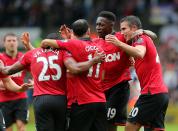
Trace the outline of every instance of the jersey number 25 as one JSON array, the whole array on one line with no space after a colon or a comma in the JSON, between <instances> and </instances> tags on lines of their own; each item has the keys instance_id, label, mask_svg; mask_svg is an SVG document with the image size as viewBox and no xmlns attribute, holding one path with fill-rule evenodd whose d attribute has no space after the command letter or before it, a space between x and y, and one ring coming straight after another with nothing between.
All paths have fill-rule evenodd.
<instances>
[{"instance_id":1,"label":"jersey number 25","mask_svg":"<svg viewBox=\"0 0 178 131\"><path fill-rule=\"evenodd\" d=\"M60 66L58 64L54 63L55 62L53 61L58 59L58 56L49 56L48 58L44 57L39 57L37 58L37 62L43 62L43 67L41 72L38 77L38 80L41 81L46 81L50 80L51 77L52 79L53 80L59 80L61 77L61 72L62 74ZM55 69L57 73L54 75L47 75L47 72L48 68L53 69Z\"/></svg>"}]
</instances>

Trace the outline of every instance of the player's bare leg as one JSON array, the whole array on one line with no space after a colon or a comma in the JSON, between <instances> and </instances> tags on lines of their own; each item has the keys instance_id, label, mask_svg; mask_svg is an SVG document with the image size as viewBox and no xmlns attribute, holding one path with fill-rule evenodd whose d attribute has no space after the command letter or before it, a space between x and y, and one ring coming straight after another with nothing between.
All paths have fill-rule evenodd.
<instances>
[{"instance_id":1,"label":"player's bare leg","mask_svg":"<svg viewBox=\"0 0 178 131\"><path fill-rule=\"evenodd\" d=\"M139 131L140 127L141 129L141 124L137 123L135 123L127 122L126 124L125 131Z\"/></svg>"},{"instance_id":2,"label":"player's bare leg","mask_svg":"<svg viewBox=\"0 0 178 131\"><path fill-rule=\"evenodd\" d=\"M20 120L16 120L16 124L17 128L18 131L26 131L26 126L24 122Z\"/></svg>"}]
</instances>

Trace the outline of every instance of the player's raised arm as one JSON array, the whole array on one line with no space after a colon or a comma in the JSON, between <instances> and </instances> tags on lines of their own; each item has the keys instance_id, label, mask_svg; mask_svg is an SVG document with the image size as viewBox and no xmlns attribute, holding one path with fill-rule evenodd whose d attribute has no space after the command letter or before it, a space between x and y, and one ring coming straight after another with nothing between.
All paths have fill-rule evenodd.
<instances>
[{"instance_id":1,"label":"player's raised arm","mask_svg":"<svg viewBox=\"0 0 178 131\"><path fill-rule=\"evenodd\" d=\"M117 46L131 56L135 57L142 58L144 57L146 52L146 48L144 46L140 45L134 47L122 42L118 40L116 36L112 35L107 35L105 39L106 41L112 43Z\"/></svg>"},{"instance_id":2,"label":"player's raised arm","mask_svg":"<svg viewBox=\"0 0 178 131\"><path fill-rule=\"evenodd\" d=\"M27 50L31 50L35 49L32 45L30 41L30 36L28 32L23 32L25 33L22 33L21 37L21 41L24 46Z\"/></svg>"},{"instance_id":3,"label":"player's raised arm","mask_svg":"<svg viewBox=\"0 0 178 131\"><path fill-rule=\"evenodd\" d=\"M139 29L137 30L133 33L131 38L133 38L139 35L145 34L152 38L153 40L157 38L157 37L156 33L155 33L150 30L147 30Z\"/></svg>"},{"instance_id":4,"label":"player's raised arm","mask_svg":"<svg viewBox=\"0 0 178 131\"><path fill-rule=\"evenodd\" d=\"M64 62L65 65L69 71L70 72L74 74L76 74L80 73L84 71L86 71L92 66L97 63L99 63L103 61L104 61L105 57L105 54L102 52L98 53L97 51L95 55L91 60L83 62L77 62L71 57L66 59Z\"/></svg>"},{"instance_id":5,"label":"player's raised arm","mask_svg":"<svg viewBox=\"0 0 178 131\"><path fill-rule=\"evenodd\" d=\"M24 69L26 68L18 61L16 63L10 66L3 67L3 69L1 66L1 70L2 74L7 75L11 75L23 70Z\"/></svg>"},{"instance_id":6,"label":"player's raised arm","mask_svg":"<svg viewBox=\"0 0 178 131\"><path fill-rule=\"evenodd\" d=\"M55 48L59 48L59 47L56 40L52 39L46 39L42 40L40 47L41 46L42 48L46 48L50 47Z\"/></svg>"},{"instance_id":7,"label":"player's raised arm","mask_svg":"<svg viewBox=\"0 0 178 131\"><path fill-rule=\"evenodd\" d=\"M11 78L7 77L8 78L2 78L3 83L5 88L6 88L11 91L17 92L21 92L26 91L29 87L33 86L33 83L29 82L31 83L25 83L20 86L15 83Z\"/></svg>"},{"instance_id":8,"label":"player's raised arm","mask_svg":"<svg viewBox=\"0 0 178 131\"><path fill-rule=\"evenodd\" d=\"M147 35L153 39L153 40L156 39L157 39L157 37L156 33L155 33L150 30L143 30L143 33Z\"/></svg>"}]
</instances>

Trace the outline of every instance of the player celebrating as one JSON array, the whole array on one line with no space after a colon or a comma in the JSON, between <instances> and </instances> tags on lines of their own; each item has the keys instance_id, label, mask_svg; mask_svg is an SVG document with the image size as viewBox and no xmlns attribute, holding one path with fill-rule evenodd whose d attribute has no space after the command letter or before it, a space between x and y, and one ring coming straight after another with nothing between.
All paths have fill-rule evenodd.
<instances>
[{"instance_id":1,"label":"player celebrating","mask_svg":"<svg viewBox=\"0 0 178 131\"><path fill-rule=\"evenodd\" d=\"M0 73L0 78L2 81L4 86L3 87L11 91L15 91L17 92L21 91L19 92L26 91L31 85L32 87L32 83L26 83L20 86L15 83L12 79ZM0 110L0 129L1 131L5 131L5 121L3 117L3 115L1 109ZM0 53L0 61L1 67L4 66L4 62L3 57Z\"/></svg>"},{"instance_id":2,"label":"player celebrating","mask_svg":"<svg viewBox=\"0 0 178 131\"><path fill-rule=\"evenodd\" d=\"M5 68L2 72L5 74L12 74L21 70L25 68L29 68L30 67L31 72L34 79L34 106L36 125L37 131L50 131L48 130L57 131L64 131L65 129L66 107L67 109L66 102L67 104L66 97L66 69L64 65L64 62L66 66L71 66L71 65L66 64L68 63L72 64L71 70L72 71L76 73L78 72L87 70L87 69L100 59L100 57L96 56L90 61L85 62L77 64L74 64L75 61L71 58L71 54L65 51L54 49L46 49L38 48L28 52L24 55L20 61L9 67ZM84 68L83 65L87 65Z\"/></svg>"},{"instance_id":3,"label":"player celebrating","mask_svg":"<svg viewBox=\"0 0 178 131\"><path fill-rule=\"evenodd\" d=\"M28 112L27 97L26 92L14 92L7 90L3 90L5 91L0 91L0 104L4 106L2 106L2 111L5 119L7 131L12 131L12 124L15 123L16 123L17 129L20 131L24 131L25 129L25 124L27 123L28 119ZM4 36L4 42L5 52L1 54L5 62L6 66L9 66L13 64L20 59L23 54L20 52L18 52L18 37L13 33L9 33ZM21 71L23 72L20 72L11 76L12 80L17 84L19 85L23 84L26 72L25 71ZM4 85L0 85L1 87Z\"/></svg>"},{"instance_id":4,"label":"player celebrating","mask_svg":"<svg viewBox=\"0 0 178 131\"><path fill-rule=\"evenodd\" d=\"M84 72L74 77L75 81L75 83L71 84L69 88L68 86L68 91L70 92L69 97L72 100L68 103L72 103L71 108L71 123L70 121L69 131L106 131L107 129L106 115L105 106L106 99L103 91L101 83L102 75L103 64L102 63L98 63L91 67L88 72ZM96 46L96 43L94 43L90 40L89 35L89 29L87 21L83 19L79 19L72 24L72 28L74 33L74 39L69 40L64 42L60 41L51 40L47 39L42 41L42 47L46 47L51 46L55 48L60 48L69 50L77 62L93 59L92 58L93 56L96 51L103 50L99 48L101 47Z\"/></svg>"},{"instance_id":5,"label":"player celebrating","mask_svg":"<svg viewBox=\"0 0 178 131\"><path fill-rule=\"evenodd\" d=\"M119 40L125 42L125 39L121 33L119 32L116 33L114 30L114 25L116 20L116 16L111 12L107 11L103 11L99 13L99 14L96 21L96 30L100 38L93 40L95 41L102 47L106 54L105 65L105 77L103 83L103 87L105 90L106 97L107 101L107 117L109 124L109 131L117 131L117 127L118 125L122 126L125 125L127 117L127 105L129 98L130 92L129 85L128 81L131 80L129 69L130 64L129 57L125 52L121 50L116 46L112 44L108 43L104 40L105 36L109 34L112 34L117 36Z\"/></svg>"},{"instance_id":6,"label":"player celebrating","mask_svg":"<svg viewBox=\"0 0 178 131\"><path fill-rule=\"evenodd\" d=\"M107 11L103 11L99 13L99 14L96 21L96 30L99 36L100 37L96 39L93 41L97 41L98 44L102 47L106 54L105 65L105 76L103 84L105 91L107 102L107 117L109 124L109 131L117 131L117 126L123 126L126 124L127 114L127 105L129 98L130 92L129 85L128 81L131 79L130 74L129 67L134 64L134 61L132 57L131 57L123 51L116 46L111 44L104 41L106 35L111 34L115 35L120 41L125 42L125 39L121 32L116 32L114 31L114 27L116 19L116 16L111 12ZM133 33L133 36L145 33L152 36L154 38L157 36L152 32L148 30L138 30Z\"/></svg>"},{"instance_id":7,"label":"player celebrating","mask_svg":"<svg viewBox=\"0 0 178 131\"><path fill-rule=\"evenodd\" d=\"M117 39L116 37L112 35L108 35L107 37L106 35L106 41L109 42L113 43L121 49L127 53L135 58L135 67L141 87L141 94L134 107L130 113L128 119L128 121L126 127L126 131L138 131L142 125L146 125L150 126L153 130L160 130L158 131L164 130L164 119L166 111L168 104L168 90L163 81L162 76L162 72L158 54L157 53L156 48L151 38L145 35L141 35L135 38L134 40L130 41L132 45L132 46L126 44ZM128 16L123 18L120 22L120 27L121 31L124 35L124 36L128 43L130 39L133 32L141 28L141 22L139 18L135 16Z\"/></svg>"}]
</instances>

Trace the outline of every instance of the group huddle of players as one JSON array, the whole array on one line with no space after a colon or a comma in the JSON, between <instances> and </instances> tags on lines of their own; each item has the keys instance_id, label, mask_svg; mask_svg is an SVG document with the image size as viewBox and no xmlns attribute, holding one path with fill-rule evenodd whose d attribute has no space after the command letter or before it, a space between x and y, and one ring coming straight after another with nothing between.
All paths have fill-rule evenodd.
<instances>
[{"instance_id":1,"label":"group huddle of players","mask_svg":"<svg viewBox=\"0 0 178 131\"><path fill-rule=\"evenodd\" d=\"M135 16L127 16L121 19L120 24L120 32L114 32L114 25L116 21L116 17L112 12L106 11L101 11L97 17L96 24L96 30L98 34L98 38L90 39L90 29L87 21L83 19L77 20L71 24L72 31L64 25L61 29L61 35L63 39L59 38L58 34L50 34L41 43L40 48L35 48L30 44L28 32L22 35L22 41L28 50L23 56L17 55L14 64L8 64L7 60L4 60L5 55L2 55L1 60L4 64L4 67L1 63L0 70L2 79L12 79L5 75L11 75L21 71L28 70L30 71L34 81L33 102L35 117L36 131L117 131L117 125L125 126L125 131L138 131L142 126L146 126L148 131L155 130L159 131L164 130L164 120L166 111L168 104L168 91L162 79L162 71L158 55L153 40L149 37L150 33L139 29L142 28L140 19ZM129 81L131 80L129 67L134 65L141 87L141 93L134 107L127 117L127 104L129 99L130 91ZM12 91L25 91L31 84L31 83L18 86L13 83L5 86ZM5 105L10 103L4 101L1 107L5 120L6 128L10 127L14 119L10 122L6 119L7 113ZM16 118L22 123L26 122L24 116L26 114L19 113ZM14 100L22 100L26 97L22 97Z\"/></svg>"}]
</instances>

